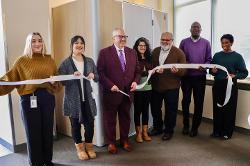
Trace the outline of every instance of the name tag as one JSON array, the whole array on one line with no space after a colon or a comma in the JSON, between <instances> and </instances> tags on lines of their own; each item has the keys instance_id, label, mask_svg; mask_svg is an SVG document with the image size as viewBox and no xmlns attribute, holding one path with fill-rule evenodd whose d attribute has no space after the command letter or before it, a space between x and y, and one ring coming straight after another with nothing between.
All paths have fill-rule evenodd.
<instances>
[{"instance_id":1,"label":"name tag","mask_svg":"<svg viewBox=\"0 0 250 166\"><path fill-rule=\"evenodd\" d=\"M35 95L31 96L30 97L30 108L37 108L37 96L33 96Z\"/></svg>"}]
</instances>

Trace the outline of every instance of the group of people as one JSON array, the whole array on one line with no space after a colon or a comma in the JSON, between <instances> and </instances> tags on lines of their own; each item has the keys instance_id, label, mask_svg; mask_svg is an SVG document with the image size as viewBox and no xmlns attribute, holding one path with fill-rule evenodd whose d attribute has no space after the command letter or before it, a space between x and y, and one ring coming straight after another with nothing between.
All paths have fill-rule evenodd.
<instances>
[{"instance_id":1,"label":"group of people","mask_svg":"<svg viewBox=\"0 0 250 166\"><path fill-rule=\"evenodd\" d=\"M64 60L57 69L55 62L50 55L46 55L46 50L42 36L38 33L32 33L28 35L23 55L18 58L11 69L0 79L2 81L16 81L47 78L52 76L73 74L77 76L84 75L87 79L70 80L58 82L48 82L36 85L29 84L14 86L0 85L0 95L6 95L16 88L20 96L22 118L26 132L29 162L33 166L53 166L52 160L53 150L53 127L55 100L54 94L64 86L64 105L63 109L64 115L70 118L72 136L76 148L78 159L83 160L97 158L93 147L94 119L97 113L96 104L92 92L91 81L99 82L102 90L103 120L106 141L109 153L116 154L118 150L116 143L116 130L117 114L119 119L120 141L121 147L127 151L131 151L132 147L128 138L131 120L130 109L134 102L134 119L136 134L136 142L151 141L153 136L163 133L162 140L169 140L173 137L177 114L180 86L183 93L182 105L183 115L183 134L193 137L198 136L198 129L201 123L206 83L206 69L201 67L197 69L179 69L174 66L170 69L160 69L153 71L154 67L165 64L183 64L187 63L204 64L217 64L226 67L233 81L231 97L227 105L218 108L217 103L224 103L227 80L227 76L225 72L215 68L208 71L216 77L213 86L213 110L214 128L211 137L220 137L227 139L232 137L235 121L237 102L237 79L243 79L247 77L248 73L242 56L231 48L234 41L233 36L229 34L223 35L221 39L222 51L215 54L212 59L210 42L200 36L201 26L197 21L190 26L191 37L182 40L179 49L174 45L172 33L168 32L161 33L160 46L151 51L149 41L143 37L139 38L135 43L133 49L126 46L127 36L122 28L115 28L112 33L113 45L100 50L96 66L93 60L85 55L85 39L81 36L74 36L71 40L69 57ZM191 128L189 120L189 108L192 92L194 100L194 113ZM153 75L147 84L141 89L136 89L137 85L146 81L149 71L152 71ZM153 118L153 128L148 134L149 104ZM162 104L164 100L165 116L162 120ZM80 131L83 124L85 132L83 138Z\"/></svg>"}]
</instances>

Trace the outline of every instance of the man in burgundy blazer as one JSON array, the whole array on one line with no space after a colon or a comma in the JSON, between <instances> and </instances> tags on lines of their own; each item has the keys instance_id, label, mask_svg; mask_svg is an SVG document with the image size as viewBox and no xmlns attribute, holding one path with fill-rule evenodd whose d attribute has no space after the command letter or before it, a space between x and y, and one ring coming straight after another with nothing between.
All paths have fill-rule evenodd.
<instances>
[{"instance_id":1,"label":"man in burgundy blazer","mask_svg":"<svg viewBox=\"0 0 250 166\"><path fill-rule=\"evenodd\" d=\"M135 51L125 46L127 37L125 34L124 30L120 28L116 28L113 32L112 37L113 41L113 45L108 47L101 50L99 54L99 58L97 63L97 67L103 92L103 104L104 112L103 110L104 127L106 138L108 145L108 151L113 154L117 153L117 149L115 144L116 140L116 118L118 113L120 132L120 141L123 148L128 151L132 150L131 146L128 141L128 137L130 126L130 110L131 104L133 100L133 92L136 88L137 84L140 79L140 69ZM130 95L130 97L128 97L119 92L120 90Z\"/></svg>"}]
</instances>

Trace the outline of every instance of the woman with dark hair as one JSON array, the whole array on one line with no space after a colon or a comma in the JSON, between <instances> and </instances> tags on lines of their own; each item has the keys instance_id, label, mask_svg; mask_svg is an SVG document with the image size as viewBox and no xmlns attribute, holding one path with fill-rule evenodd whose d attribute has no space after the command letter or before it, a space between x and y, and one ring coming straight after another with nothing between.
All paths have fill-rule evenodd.
<instances>
[{"instance_id":1,"label":"woman with dark hair","mask_svg":"<svg viewBox=\"0 0 250 166\"><path fill-rule=\"evenodd\" d=\"M214 68L209 71L214 76L214 84L212 89L213 95L213 133L210 135L213 137L221 137L226 140L231 138L234 130L236 113L237 105L238 92L237 83L237 79L245 79L248 75L248 71L245 64L244 60L240 54L235 51L233 51L231 47L232 47L234 40L233 36L230 34L226 34L221 37L221 41L222 51L218 52L214 55L211 63L220 65L225 67L228 71L231 78L232 76L233 83L230 100L226 105L222 107L218 107L217 104L218 103L222 104L224 101L228 78L225 72L221 70Z\"/></svg>"},{"instance_id":2,"label":"woman with dark hair","mask_svg":"<svg viewBox=\"0 0 250 166\"><path fill-rule=\"evenodd\" d=\"M138 90L135 91L134 100L134 120L136 132L136 142L141 143L142 143L144 139L146 141L151 141L151 137L148 136L148 119L149 105L151 98L151 92L152 88L150 83L148 83L142 89ZM148 71L152 69L151 60L151 53L149 43L147 39L143 37L140 37L135 43L133 49L136 50L139 63L141 70L141 78L140 83L144 82L147 79ZM142 114L142 128L140 122L140 117Z\"/></svg>"},{"instance_id":3,"label":"woman with dark hair","mask_svg":"<svg viewBox=\"0 0 250 166\"><path fill-rule=\"evenodd\" d=\"M64 75L73 74L77 76L83 75L87 77L89 80L84 79L76 80L63 81L62 83L65 87L64 96L64 115L69 117L71 124L71 129L72 135L77 151L78 158L81 160L85 160L89 159L96 158L96 154L93 148L92 139L93 141L94 127L94 118L96 115L96 105L95 100L92 95L93 90L91 86L91 80L97 82L99 78L96 67L94 62L91 58L84 56L85 46L85 42L82 36L74 36L71 40L71 46L70 44L71 53L69 57L63 61L59 68L59 74ZM82 141L81 130L81 124L83 124L85 132L84 134L85 142Z\"/></svg>"}]
</instances>

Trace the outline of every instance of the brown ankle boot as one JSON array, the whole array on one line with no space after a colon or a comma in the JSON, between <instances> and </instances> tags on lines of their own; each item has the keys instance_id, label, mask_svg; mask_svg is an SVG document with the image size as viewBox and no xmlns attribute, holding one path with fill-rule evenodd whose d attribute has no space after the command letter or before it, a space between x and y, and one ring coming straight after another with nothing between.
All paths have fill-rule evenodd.
<instances>
[{"instance_id":1,"label":"brown ankle boot","mask_svg":"<svg viewBox=\"0 0 250 166\"><path fill-rule=\"evenodd\" d=\"M80 160L85 160L89 159L88 155L85 151L85 147L84 143L78 143L80 144L75 144L77 152L77 155Z\"/></svg>"},{"instance_id":2,"label":"brown ankle boot","mask_svg":"<svg viewBox=\"0 0 250 166\"><path fill-rule=\"evenodd\" d=\"M96 158L96 154L94 150L93 145L92 143L85 143L86 147L85 145L86 151L90 159L92 159Z\"/></svg>"},{"instance_id":3,"label":"brown ankle boot","mask_svg":"<svg viewBox=\"0 0 250 166\"><path fill-rule=\"evenodd\" d=\"M141 127L139 126L134 127L136 128L136 142L141 143L143 142L141 130Z\"/></svg>"},{"instance_id":4,"label":"brown ankle boot","mask_svg":"<svg viewBox=\"0 0 250 166\"><path fill-rule=\"evenodd\" d=\"M147 141L151 141L152 140L150 136L148 134L148 125L143 125L142 136L143 140Z\"/></svg>"}]
</instances>

